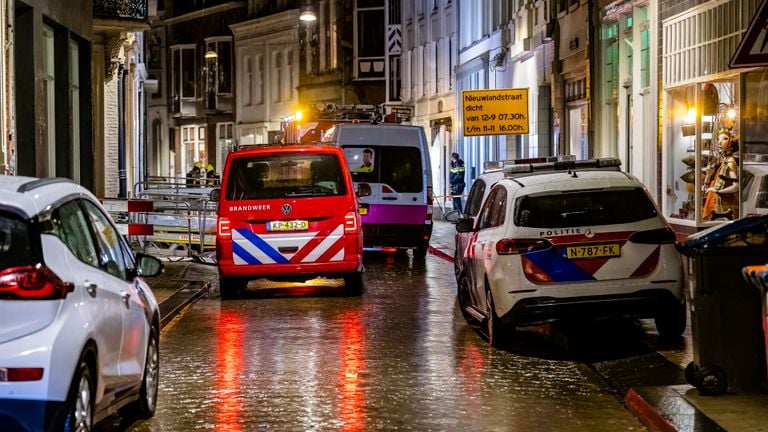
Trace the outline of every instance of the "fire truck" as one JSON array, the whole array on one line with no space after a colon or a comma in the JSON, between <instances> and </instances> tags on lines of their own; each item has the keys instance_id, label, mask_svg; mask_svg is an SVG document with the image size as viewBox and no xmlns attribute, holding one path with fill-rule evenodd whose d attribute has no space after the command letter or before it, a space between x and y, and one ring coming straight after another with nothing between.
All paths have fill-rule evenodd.
<instances>
[{"instance_id":1,"label":"fire truck","mask_svg":"<svg viewBox=\"0 0 768 432\"><path fill-rule=\"evenodd\" d=\"M282 119L279 141L285 143L301 143L330 141L334 125L341 123L410 123L413 111L413 106L388 104L372 105L339 105L331 103L319 103L314 105L303 106L293 114Z\"/></svg>"}]
</instances>

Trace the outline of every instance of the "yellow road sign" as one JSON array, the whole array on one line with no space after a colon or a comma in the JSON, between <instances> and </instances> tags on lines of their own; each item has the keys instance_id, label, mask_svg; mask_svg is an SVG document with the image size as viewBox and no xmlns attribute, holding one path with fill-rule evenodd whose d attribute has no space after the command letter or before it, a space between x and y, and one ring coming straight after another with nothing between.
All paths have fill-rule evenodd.
<instances>
[{"instance_id":1,"label":"yellow road sign","mask_svg":"<svg viewBox=\"0 0 768 432\"><path fill-rule=\"evenodd\" d=\"M464 122L463 127L464 136L492 135L529 134L528 95L528 88L514 89L464 90L462 94L463 118Z\"/></svg>"}]
</instances>

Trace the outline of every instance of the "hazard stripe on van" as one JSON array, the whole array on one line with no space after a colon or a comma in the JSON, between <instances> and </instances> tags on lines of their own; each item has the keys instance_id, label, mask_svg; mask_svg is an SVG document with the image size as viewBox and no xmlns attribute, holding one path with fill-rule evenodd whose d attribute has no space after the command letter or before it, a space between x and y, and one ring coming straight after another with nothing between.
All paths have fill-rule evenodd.
<instances>
[{"instance_id":1,"label":"hazard stripe on van","mask_svg":"<svg viewBox=\"0 0 768 432\"><path fill-rule=\"evenodd\" d=\"M340 224L330 233L320 232L285 233L273 234L257 234L246 228L232 230L232 243L233 261L235 265L284 264L295 262L308 263L321 262L340 261L344 258L343 237L344 225ZM280 249L291 250L294 252L286 253L280 252Z\"/></svg>"}]
</instances>

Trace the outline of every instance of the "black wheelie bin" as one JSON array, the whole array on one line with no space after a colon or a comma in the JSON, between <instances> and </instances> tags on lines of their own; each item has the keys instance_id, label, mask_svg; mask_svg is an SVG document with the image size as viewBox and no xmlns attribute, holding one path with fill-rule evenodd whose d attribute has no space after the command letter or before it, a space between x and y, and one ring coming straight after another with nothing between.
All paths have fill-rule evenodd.
<instances>
[{"instance_id":1,"label":"black wheelie bin","mask_svg":"<svg viewBox=\"0 0 768 432\"><path fill-rule=\"evenodd\" d=\"M676 244L677 249L683 256L686 281L686 294L691 315L691 326L694 360L685 369L685 379L703 395L719 395L726 392L755 391L760 390L768 379L766 372L766 352L761 321L761 300L758 292L743 278L742 271L745 266L765 263L768 259L768 216L748 217L713 227L688 237L686 241Z\"/></svg>"}]
</instances>

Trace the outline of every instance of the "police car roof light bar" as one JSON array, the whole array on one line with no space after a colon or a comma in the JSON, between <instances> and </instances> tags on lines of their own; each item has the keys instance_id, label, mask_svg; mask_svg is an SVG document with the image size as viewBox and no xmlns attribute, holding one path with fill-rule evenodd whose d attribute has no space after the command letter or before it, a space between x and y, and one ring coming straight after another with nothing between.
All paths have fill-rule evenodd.
<instances>
[{"instance_id":1,"label":"police car roof light bar","mask_svg":"<svg viewBox=\"0 0 768 432\"><path fill-rule=\"evenodd\" d=\"M621 163L620 158L611 157L603 158L584 160L575 160L571 159L548 162L543 162L519 164L504 167L505 177L512 177L533 174L537 172L548 172L567 171L569 174L576 170L595 169L617 170Z\"/></svg>"}]
</instances>

